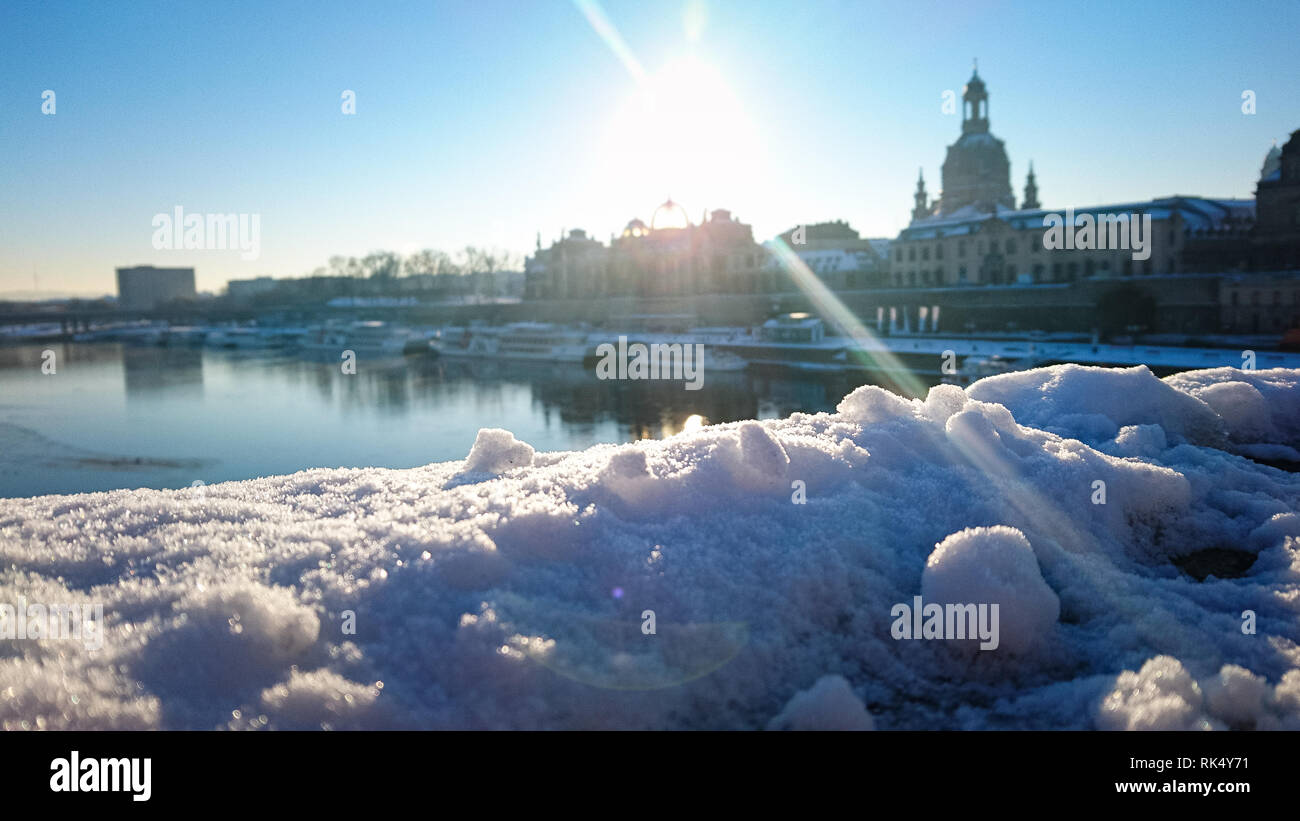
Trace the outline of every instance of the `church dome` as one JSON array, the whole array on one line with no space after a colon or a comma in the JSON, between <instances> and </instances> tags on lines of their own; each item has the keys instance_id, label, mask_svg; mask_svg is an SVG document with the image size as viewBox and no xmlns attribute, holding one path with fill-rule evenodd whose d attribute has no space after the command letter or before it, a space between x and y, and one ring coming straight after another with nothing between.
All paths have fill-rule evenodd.
<instances>
[{"instance_id":1,"label":"church dome","mask_svg":"<svg viewBox=\"0 0 1300 821\"><path fill-rule=\"evenodd\" d=\"M938 205L938 213L946 215L971 205L980 211L995 212L998 208L1015 209L1015 199L1010 183L1010 165L1004 143L989 131L988 91L976 68L964 91L962 132L958 140L949 146L942 168L942 193Z\"/></svg>"},{"instance_id":2,"label":"church dome","mask_svg":"<svg viewBox=\"0 0 1300 821\"><path fill-rule=\"evenodd\" d=\"M1262 180L1270 178L1281 168L1282 150L1275 143L1267 154L1261 170L1260 179Z\"/></svg>"},{"instance_id":3,"label":"church dome","mask_svg":"<svg viewBox=\"0 0 1300 821\"><path fill-rule=\"evenodd\" d=\"M691 223L685 209L680 205L676 203L670 197L654 211L650 224L651 230L657 230L689 227Z\"/></svg>"},{"instance_id":4,"label":"church dome","mask_svg":"<svg viewBox=\"0 0 1300 821\"><path fill-rule=\"evenodd\" d=\"M626 238L630 238L646 236L650 231L649 227L639 218L633 218L626 226L622 233L622 237Z\"/></svg>"},{"instance_id":5,"label":"church dome","mask_svg":"<svg viewBox=\"0 0 1300 821\"><path fill-rule=\"evenodd\" d=\"M1273 148L1269 148L1269 153L1264 158L1264 168L1260 168L1260 179L1267 179L1277 173L1278 169L1282 169L1282 149L1278 147L1278 143L1273 143Z\"/></svg>"}]
</instances>

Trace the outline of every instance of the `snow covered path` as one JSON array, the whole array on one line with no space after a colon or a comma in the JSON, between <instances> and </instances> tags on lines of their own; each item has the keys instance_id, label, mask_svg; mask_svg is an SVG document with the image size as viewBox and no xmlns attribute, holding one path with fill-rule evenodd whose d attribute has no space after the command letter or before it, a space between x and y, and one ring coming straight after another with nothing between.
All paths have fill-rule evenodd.
<instances>
[{"instance_id":1,"label":"snow covered path","mask_svg":"<svg viewBox=\"0 0 1300 821\"><path fill-rule=\"evenodd\" d=\"M1109 370L1068 365L991 377L965 390L941 384L920 402L864 386L845 398L835 413L713 426L667 439L567 453L538 453L503 431L483 431L467 460L408 470L336 469L172 491L142 490L0 501L0 605L103 603L104 641L0 638L0 725L6 728L1107 728L1300 728L1300 474L1262 465L1300 462L1300 371L1214 369L1157 379L1145 367ZM893 608L927 601L999 603L1001 644L983 651L972 641L895 639ZM1253 554L1236 578L1193 577L1187 557Z\"/></svg>"}]
</instances>

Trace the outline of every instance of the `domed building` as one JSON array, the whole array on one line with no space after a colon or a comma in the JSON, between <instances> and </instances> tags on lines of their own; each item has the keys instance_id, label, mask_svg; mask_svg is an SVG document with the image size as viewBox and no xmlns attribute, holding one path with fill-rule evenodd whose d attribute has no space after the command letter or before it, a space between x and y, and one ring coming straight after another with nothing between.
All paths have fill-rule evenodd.
<instances>
[{"instance_id":1,"label":"domed building","mask_svg":"<svg viewBox=\"0 0 1300 821\"><path fill-rule=\"evenodd\" d=\"M1252 239L1252 268L1261 271L1276 271L1300 269L1300 129L1292 133L1287 143L1280 149L1275 145L1266 157L1256 189L1256 216Z\"/></svg>"},{"instance_id":2,"label":"domed building","mask_svg":"<svg viewBox=\"0 0 1300 821\"><path fill-rule=\"evenodd\" d=\"M634 218L628 222L621 235L624 238L637 238L648 235L651 229L640 218Z\"/></svg>"},{"instance_id":3,"label":"domed building","mask_svg":"<svg viewBox=\"0 0 1300 821\"><path fill-rule=\"evenodd\" d=\"M761 289L762 248L754 241L751 227L734 219L729 211L720 208L705 213L698 224L692 223L684 207L670 197L652 212L648 231L640 231L645 224L636 218L622 234L611 242L609 262L609 292L629 296L678 296L715 293L746 293Z\"/></svg>"},{"instance_id":4,"label":"domed building","mask_svg":"<svg viewBox=\"0 0 1300 821\"><path fill-rule=\"evenodd\" d=\"M684 207L670 198L653 210L649 224L639 218L630 219L620 234L611 236L609 247L587 237L583 231L573 231L547 249L540 248L525 261L526 297L532 299L580 299L608 296L668 297L724 293L752 293L770 288L764 267L767 252L753 240L752 227L737 220L725 208L706 212L698 224L692 223Z\"/></svg>"},{"instance_id":5,"label":"domed building","mask_svg":"<svg viewBox=\"0 0 1300 821\"><path fill-rule=\"evenodd\" d=\"M946 216L968 205L981 212L994 212L998 207L1015 210L1015 199L1010 180L1010 166L1004 143L989 132L989 95L985 84L976 70L964 88L962 134L948 149L942 168L942 192L933 213Z\"/></svg>"},{"instance_id":6,"label":"domed building","mask_svg":"<svg viewBox=\"0 0 1300 821\"><path fill-rule=\"evenodd\" d=\"M651 230L680 229L690 228L691 223L685 209L680 205L676 203L669 197L664 203L657 207L652 216L650 225Z\"/></svg>"},{"instance_id":7,"label":"domed building","mask_svg":"<svg viewBox=\"0 0 1300 821\"><path fill-rule=\"evenodd\" d=\"M1263 181L1278 177L1280 173L1282 154L1281 150L1274 141L1273 145L1267 154L1261 169L1260 180Z\"/></svg>"}]
</instances>

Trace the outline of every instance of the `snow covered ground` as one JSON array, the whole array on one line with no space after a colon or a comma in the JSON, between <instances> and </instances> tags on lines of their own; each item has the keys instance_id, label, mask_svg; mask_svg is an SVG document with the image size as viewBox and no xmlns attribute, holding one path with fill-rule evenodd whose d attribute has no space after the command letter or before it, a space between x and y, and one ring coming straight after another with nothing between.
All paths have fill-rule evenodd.
<instances>
[{"instance_id":1,"label":"snow covered ground","mask_svg":"<svg viewBox=\"0 0 1300 821\"><path fill-rule=\"evenodd\" d=\"M941 384L921 402L862 386L830 413L714 426L665 439L568 453L537 453L504 431L484 430L466 460L408 470L338 469L171 491L147 490L0 500L0 603L103 604L104 640L0 639L0 724L6 728L1090 728L1300 728L1300 474L1265 465L1300 463L1300 371L1214 369L1158 379L1143 367L1115 371L1069 365L991 377L965 389ZM1001 643L991 651L970 640L895 639L892 609L921 595L927 602L999 603Z\"/></svg>"}]
</instances>

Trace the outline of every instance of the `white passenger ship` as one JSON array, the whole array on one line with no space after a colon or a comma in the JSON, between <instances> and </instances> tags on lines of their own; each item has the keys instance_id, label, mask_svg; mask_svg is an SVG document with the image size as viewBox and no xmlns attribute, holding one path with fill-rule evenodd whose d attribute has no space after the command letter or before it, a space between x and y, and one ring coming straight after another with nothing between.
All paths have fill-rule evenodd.
<instances>
[{"instance_id":1,"label":"white passenger ship","mask_svg":"<svg viewBox=\"0 0 1300 821\"><path fill-rule=\"evenodd\" d=\"M441 356L452 357L518 359L558 362L583 362L587 352L587 332L546 323L518 322L499 327L477 326L443 328L433 343Z\"/></svg>"},{"instance_id":2,"label":"white passenger ship","mask_svg":"<svg viewBox=\"0 0 1300 821\"><path fill-rule=\"evenodd\" d=\"M409 348L418 347L421 341L410 329L380 321L361 321L341 326L319 326L310 330L302 346L305 352L337 354L345 350L351 350L360 355L397 357L403 355Z\"/></svg>"}]
</instances>

